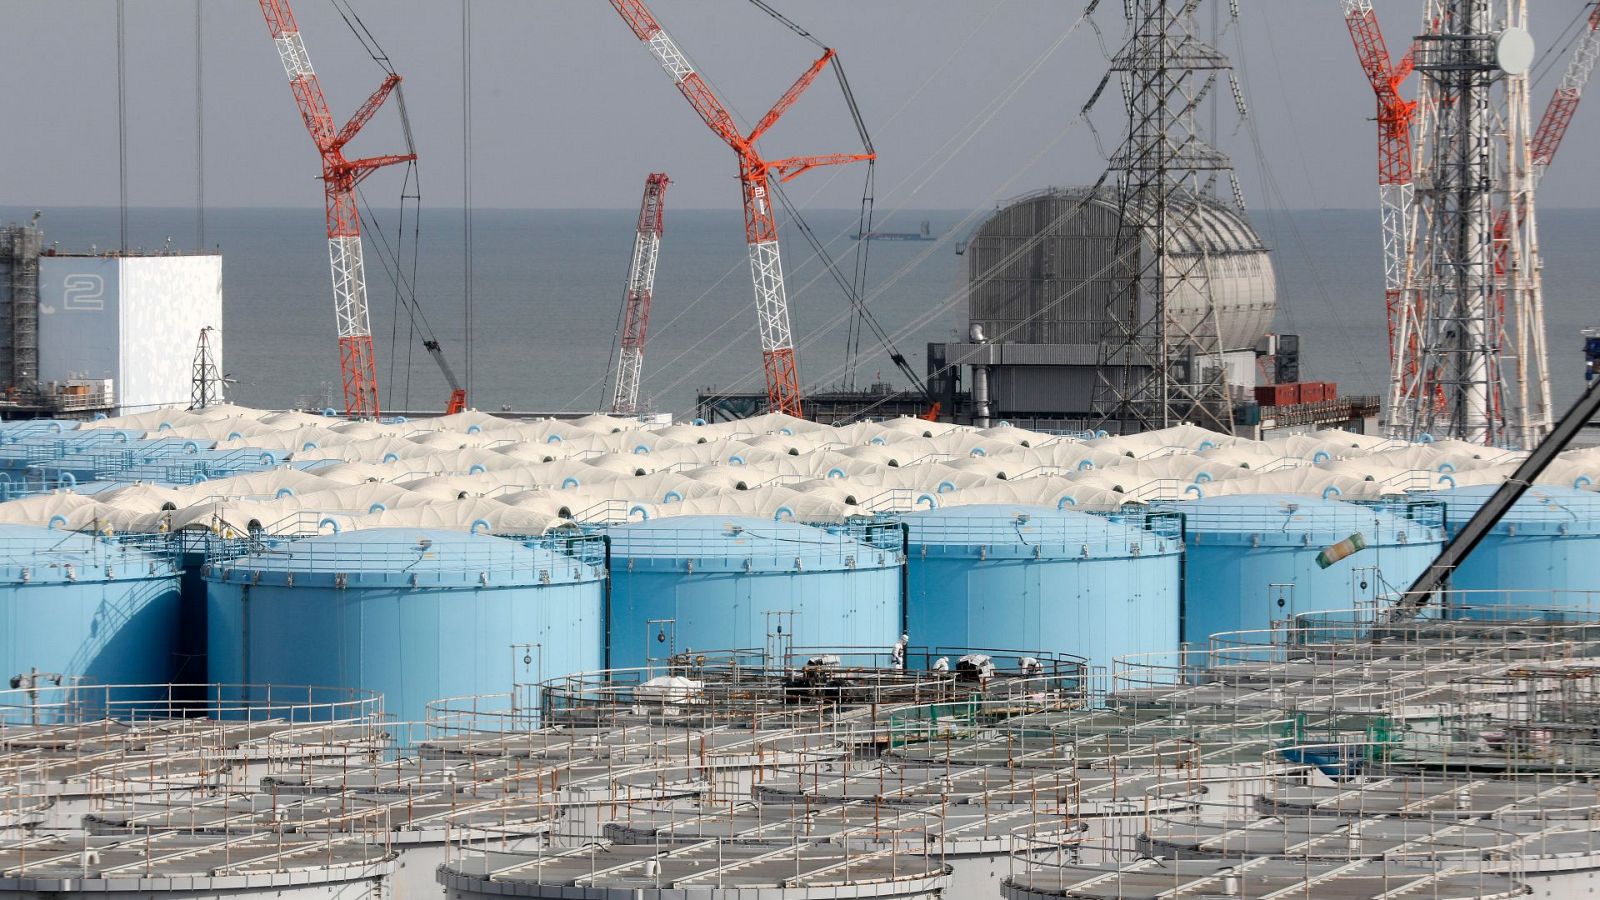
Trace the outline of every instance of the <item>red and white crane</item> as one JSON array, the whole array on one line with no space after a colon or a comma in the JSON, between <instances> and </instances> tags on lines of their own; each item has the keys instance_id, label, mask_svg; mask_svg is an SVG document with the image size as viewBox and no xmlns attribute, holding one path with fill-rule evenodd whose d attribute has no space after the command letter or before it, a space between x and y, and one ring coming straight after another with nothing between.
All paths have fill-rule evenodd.
<instances>
[{"instance_id":1,"label":"red and white crane","mask_svg":"<svg viewBox=\"0 0 1600 900\"><path fill-rule=\"evenodd\" d=\"M875 159L872 153L815 155L766 160L757 150L756 143L799 98L836 56L829 48L793 84L747 134L740 133L733 116L641 0L610 0L612 6L646 46L708 127L738 155L746 233L756 304L770 411L802 416L802 399L781 262L778 230L774 215L770 181L775 174L781 184L817 167Z\"/></svg>"},{"instance_id":2,"label":"red and white crane","mask_svg":"<svg viewBox=\"0 0 1600 900\"><path fill-rule=\"evenodd\" d=\"M289 0L260 0L260 5L285 70L304 123L321 157L326 204L327 234L341 363L345 414L357 417L377 417L381 411L367 297L361 229L356 190L361 181L380 168L417 159L414 153L398 154L348 160L342 150L363 129L402 80L392 72L341 128L336 126L302 39Z\"/></svg>"},{"instance_id":3,"label":"red and white crane","mask_svg":"<svg viewBox=\"0 0 1600 900\"><path fill-rule=\"evenodd\" d=\"M1419 388L1421 313L1406 290L1410 268L1412 211L1415 199L1413 129L1417 103L1400 96L1399 87L1413 72L1413 54L1409 51L1397 62L1393 62L1370 0L1343 0L1345 19L1361 65L1377 100L1378 146L1378 174L1391 376L1388 408L1391 412Z\"/></svg>"},{"instance_id":4,"label":"red and white crane","mask_svg":"<svg viewBox=\"0 0 1600 900\"><path fill-rule=\"evenodd\" d=\"M633 415L638 412L643 358L648 334L649 317L661 240L664 228L664 197L670 180L665 173L652 173L646 177L635 242L624 299L623 322L616 368L616 378L610 412L617 415Z\"/></svg>"},{"instance_id":5,"label":"red and white crane","mask_svg":"<svg viewBox=\"0 0 1600 900\"><path fill-rule=\"evenodd\" d=\"M1561 83L1554 93L1533 136L1532 159L1535 186L1553 159L1578 107L1582 93L1600 58L1600 4L1595 4L1588 17L1586 32L1579 37Z\"/></svg>"}]
</instances>

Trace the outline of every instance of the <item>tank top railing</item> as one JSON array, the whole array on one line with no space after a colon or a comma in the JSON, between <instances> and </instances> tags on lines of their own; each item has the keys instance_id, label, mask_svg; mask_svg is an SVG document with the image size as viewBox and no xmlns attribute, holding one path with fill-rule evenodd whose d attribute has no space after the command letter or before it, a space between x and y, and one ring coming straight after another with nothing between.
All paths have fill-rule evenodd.
<instances>
[{"instance_id":1,"label":"tank top railing","mask_svg":"<svg viewBox=\"0 0 1600 900\"><path fill-rule=\"evenodd\" d=\"M579 579L586 577L580 566L590 567L589 578L605 563L604 538L585 532L495 536L501 539L438 544L425 537L418 539L408 530L405 538L343 542L308 540L317 534L274 532L271 528L236 530L212 535L205 546L207 568L222 569L329 576L352 572L396 574L458 572L481 575L487 586L509 577L535 578L567 575L569 567ZM324 513L302 513L290 518L302 523ZM279 521L272 528L290 527Z\"/></svg>"}]
</instances>

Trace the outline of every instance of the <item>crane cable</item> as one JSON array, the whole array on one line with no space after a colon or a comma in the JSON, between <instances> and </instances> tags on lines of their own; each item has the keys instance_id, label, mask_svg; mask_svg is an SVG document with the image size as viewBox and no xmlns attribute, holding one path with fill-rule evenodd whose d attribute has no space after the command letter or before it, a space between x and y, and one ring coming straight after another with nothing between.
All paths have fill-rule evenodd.
<instances>
[{"instance_id":1,"label":"crane cable","mask_svg":"<svg viewBox=\"0 0 1600 900\"><path fill-rule=\"evenodd\" d=\"M415 344L419 328L426 341L437 342L437 337L416 295L420 254L420 170L415 158L407 163L401 186L396 238L392 246L379 217L359 184L356 193L372 232L378 240L374 245L382 269L393 285L395 312L391 330L390 360L387 391L394 391L398 346L399 310L405 310L409 323L403 396L404 406L409 407ZM332 5L370 58L389 76L398 76L388 55L349 0L331 0ZM396 84L393 94L407 153L416 157L416 142L402 84ZM404 260L406 217L409 207L412 219L409 278Z\"/></svg>"},{"instance_id":2,"label":"crane cable","mask_svg":"<svg viewBox=\"0 0 1600 900\"><path fill-rule=\"evenodd\" d=\"M900 191L928 167L933 166L908 192L915 195L924 187L1005 108L1073 33L1083 26L1100 0L1091 0L1084 11L1037 58L1033 60L982 110L891 188L891 192ZM977 32L1003 9L1003 4L991 5L978 26L970 29L955 52L931 72L888 121L898 118L933 82L938 73L955 60ZM654 331L657 335L671 331L672 326L709 297L729 278L746 269L746 263L729 266L713 284ZM724 321L667 361L659 370L674 370L678 362L700 350L710 340L734 322L731 318ZM1067 125L1059 136L1016 172L992 196L999 196L1078 123L1076 119ZM694 378L711 360L711 356L702 354L699 362L684 369L682 374L659 392L669 391ZM905 277L913 266L905 266L887 283L874 290L873 295L881 295L890 285ZM932 243L919 260L923 260L946 242L942 240ZM569 401L569 405L594 388L591 382ZM934 315L959 301L961 295L953 295ZM793 293L800 294L820 277L820 273ZM754 334L754 326L748 326L737 338L742 339ZM957 226L970 222L981 210L973 210ZM902 337L912 333L913 327L896 332ZM829 243L844 238L846 233L842 231ZM827 328L837 328L840 323L836 318ZM898 207L890 212L891 217L904 208Z\"/></svg>"},{"instance_id":3,"label":"crane cable","mask_svg":"<svg viewBox=\"0 0 1600 900\"><path fill-rule=\"evenodd\" d=\"M832 64L836 79L865 153L869 155L859 214L854 271L850 282L845 280L837 264L783 189L780 181L773 183L773 187L788 214L833 279L844 292L855 310L847 333L846 372L847 384L853 386L862 324L871 329L885 351L917 389L926 394L926 387L889 338L862 298L866 288L873 214L876 154L874 145L838 54L805 29L785 16L764 0L749 0L752 4L796 34L823 50L834 54Z\"/></svg>"},{"instance_id":4,"label":"crane cable","mask_svg":"<svg viewBox=\"0 0 1600 900\"><path fill-rule=\"evenodd\" d=\"M990 6L980 22L967 30L961 42L949 56L927 74L919 85L885 121L892 122L901 116L916 98L920 97L934 82L938 75L951 64L982 29L1003 10L1005 3L995 3ZM688 303L678 308L670 318L663 323L652 328L652 334L658 336L673 332L673 326L709 298L730 278L741 272L747 271L747 262L741 262L729 267L708 287ZM699 349L712 336L733 322L729 319L724 319L722 324L704 334L687 349L674 356L660 369L667 370L673 369L677 362ZM598 381L587 385L569 399L565 405L572 406L597 385ZM925 161L908 176L891 189L898 190L929 162ZM836 172L821 180L813 196L832 181ZM705 362L690 368L690 378L704 366ZM952 138L932 153L937 154L950 144ZM829 244L844 237L844 232L839 232ZM748 337L755 329L747 329L742 337ZM1034 66L1023 77L1023 81L1031 76ZM890 211L890 217L902 210L898 208ZM672 383L674 387L683 382L683 378ZM1008 95L1002 103L1015 93L1013 89ZM1074 24L1073 28L1082 23L1080 18L1080 22ZM1099 1L1092 0L1091 6Z\"/></svg>"},{"instance_id":5,"label":"crane cable","mask_svg":"<svg viewBox=\"0 0 1600 900\"><path fill-rule=\"evenodd\" d=\"M982 113L956 134L947 139L935 153L942 156L942 160L933 166L909 192L916 194L987 126L1038 72L1048 60L1085 22L1089 22L1099 0L1091 0L1083 12L1036 58L1029 63ZM667 389L679 386L710 362L709 358L705 358L669 385ZM665 368L670 368L679 360L693 352L722 327L721 326L673 358ZM899 189L909 182L934 161L931 157L907 175L895 189ZM957 293L933 311L940 312L954 305L964 295ZM1062 138L1085 118L1081 111L1063 130ZM1025 166L1005 182L1007 187L1025 171ZM902 338L914 330L908 327L897 332ZM970 221L980 210L974 210L962 222ZM908 269L903 269L890 283L903 277ZM750 326L740 337L747 337L755 330ZM888 287L881 284L874 294L880 294ZM1043 155L1043 149L1028 165L1030 166ZM836 318L829 326L829 330L839 326ZM752 376L747 376L736 383L746 383ZM736 269L730 269L723 277L729 277ZM802 345L813 340L809 337L802 340ZM940 241L934 244L935 249L945 242ZM918 320L931 319L928 314ZM930 83L925 80L923 87ZM731 320L723 324L731 324Z\"/></svg>"}]
</instances>

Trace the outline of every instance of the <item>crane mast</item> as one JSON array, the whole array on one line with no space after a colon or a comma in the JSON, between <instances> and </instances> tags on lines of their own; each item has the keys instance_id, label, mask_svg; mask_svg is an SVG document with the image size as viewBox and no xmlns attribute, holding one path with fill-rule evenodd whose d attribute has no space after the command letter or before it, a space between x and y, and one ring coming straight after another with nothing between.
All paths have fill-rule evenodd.
<instances>
[{"instance_id":1,"label":"crane mast","mask_svg":"<svg viewBox=\"0 0 1600 900\"><path fill-rule=\"evenodd\" d=\"M415 154L397 154L349 160L342 150L374 116L403 79L392 72L341 128L336 126L296 22L289 0L258 0L283 65L302 120L321 157L325 195L328 247L340 354L345 414L357 417L377 417L380 413L379 391L367 299L361 227L356 190L361 181L380 168L417 159Z\"/></svg>"},{"instance_id":2,"label":"crane mast","mask_svg":"<svg viewBox=\"0 0 1600 900\"><path fill-rule=\"evenodd\" d=\"M1374 92L1377 103L1378 145L1378 177L1385 280L1384 284L1389 343L1390 389L1385 401L1391 420L1406 398L1419 390L1422 317L1405 289L1410 273L1411 228L1415 194L1412 129L1418 103L1401 97L1399 87L1413 71L1413 55L1409 50L1398 63L1393 63L1371 0L1343 0L1345 19L1361 65Z\"/></svg>"},{"instance_id":3,"label":"crane mast","mask_svg":"<svg viewBox=\"0 0 1600 900\"><path fill-rule=\"evenodd\" d=\"M755 146L835 58L835 52L829 48L776 102L748 134L741 134L730 112L641 0L610 0L611 4L639 40L643 42L702 120L738 157L746 235L770 411L802 416L802 398L783 274L777 224L774 215L771 190L773 175L782 183L818 167L875 159L873 153L816 155L766 160Z\"/></svg>"},{"instance_id":4,"label":"crane mast","mask_svg":"<svg viewBox=\"0 0 1600 900\"><path fill-rule=\"evenodd\" d=\"M665 173L651 173L646 179L624 301L623 324L616 367L616 378L610 412L619 415L633 415L638 412L643 358L647 339L650 310L661 239L664 228L664 197L670 180Z\"/></svg>"}]
</instances>

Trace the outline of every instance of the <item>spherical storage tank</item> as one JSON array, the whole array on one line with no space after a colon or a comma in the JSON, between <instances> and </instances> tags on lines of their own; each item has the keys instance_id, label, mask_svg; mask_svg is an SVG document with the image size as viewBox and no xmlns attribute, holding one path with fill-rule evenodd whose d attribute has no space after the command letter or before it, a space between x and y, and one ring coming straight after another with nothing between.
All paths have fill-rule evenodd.
<instances>
[{"instance_id":1,"label":"spherical storage tank","mask_svg":"<svg viewBox=\"0 0 1600 900\"><path fill-rule=\"evenodd\" d=\"M1286 495L1228 495L1162 505L1184 515L1186 537L1184 642L1202 642L1219 632L1269 629L1275 621L1311 611L1348 609L1384 593L1405 588L1438 554L1443 541L1442 510L1438 503L1400 501L1370 505Z\"/></svg>"},{"instance_id":2,"label":"spherical storage tank","mask_svg":"<svg viewBox=\"0 0 1600 900\"><path fill-rule=\"evenodd\" d=\"M171 681L179 630L179 573L171 557L91 535L20 525L0 525L0 683L36 671L42 674L86 677L101 684L162 684Z\"/></svg>"},{"instance_id":3,"label":"spherical storage tank","mask_svg":"<svg viewBox=\"0 0 1600 900\"><path fill-rule=\"evenodd\" d=\"M911 638L918 646L1052 651L1081 656L1095 665L1109 665L1117 655L1171 648L1179 641L1181 534L1176 516L1133 516L1114 518L1049 507L992 505L974 505L936 509L907 515L907 619Z\"/></svg>"},{"instance_id":4,"label":"spherical storage tank","mask_svg":"<svg viewBox=\"0 0 1600 900\"><path fill-rule=\"evenodd\" d=\"M1595 566L1600 557L1600 494L1575 488L1535 485L1519 500L1453 573L1450 584L1455 590L1485 593L1456 595L1457 602L1477 606L1501 604L1532 607L1575 606L1600 612L1600 571ZM1473 485L1423 495L1444 503L1447 530L1453 537L1498 487L1494 485Z\"/></svg>"},{"instance_id":5,"label":"spherical storage tank","mask_svg":"<svg viewBox=\"0 0 1600 900\"><path fill-rule=\"evenodd\" d=\"M886 654L901 632L902 533L897 523L854 524L827 528L749 517L679 516L621 526L611 530L609 665L614 668L636 667L687 650L764 649L776 645L802 652L806 648L857 649Z\"/></svg>"},{"instance_id":6,"label":"spherical storage tank","mask_svg":"<svg viewBox=\"0 0 1600 900\"><path fill-rule=\"evenodd\" d=\"M208 567L208 669L212 681L226 683L305 684L373 690L384 694L385 711L407 722L423 719L428 701L446 697L510 691L515 681L530 682L600 667L603 644L603 554L583 552L599 541L552 538L526 541L443 530L383 528L317 536L273 544L233 559L214 562Z\"/></svg>"}]
</instances>

